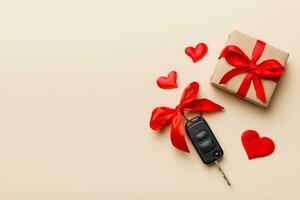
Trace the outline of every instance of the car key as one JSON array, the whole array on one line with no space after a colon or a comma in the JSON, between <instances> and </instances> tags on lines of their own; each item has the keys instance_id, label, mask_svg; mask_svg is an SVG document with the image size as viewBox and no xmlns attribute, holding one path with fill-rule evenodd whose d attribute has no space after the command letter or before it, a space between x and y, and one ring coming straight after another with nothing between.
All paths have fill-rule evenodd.
<instances>
[{"instance_id":1,"label":"car key","mask_svg":"<svg viewBox=\"0 0 300 200\"><path fill-rule=\"evenodd\" d=\"M231 185L228 179L219 164L217 160L221 158L223 155L223 151L216 138L210 128L208 124L202 116L198 116L189 120L189 119L186 118L187 121L185 125L185 129L192 143L203 162L206 164L214 163L223 177L226 181L229 186Z\"/></svg>"}]
</instances>

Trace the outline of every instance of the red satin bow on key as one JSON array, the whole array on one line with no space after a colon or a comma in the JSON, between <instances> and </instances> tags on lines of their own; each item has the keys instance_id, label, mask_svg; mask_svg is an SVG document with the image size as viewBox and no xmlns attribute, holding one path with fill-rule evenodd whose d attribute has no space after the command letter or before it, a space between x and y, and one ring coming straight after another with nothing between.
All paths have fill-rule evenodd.
<instances>
[{"instance_id":1,"label":"red satin bow on key","mask_svg":"<svg viewBox=\"0 0 300 200\"><path fill-rule=\"evenodd\" d=\"M190 111L207 112L218 111L224 109L223 107L205 98L201 99L196 99L197 95L199 91L199 85L197 82L193 82L186 87L182 95L181 100L179 105L177 105L175 109L167 107L158 107L153 110L150 122L150 126L154 131L162 129L165 125L171 124L171 139L172 143L176 148L189 153L189 150L185 140L185 134L183 128L183 123L182 118L185 111Z\"/></svg>"},{"instance_id":2,"label":"red satin bow on key","mask_svg":"<svg viewBox=\"0 0 300 200\"><path fill-rule=\"evenodd\" d=\"M261 56L264 50L266 44L258 39L253 50L251 59L238 47L234 45L230 45L225 47L221 53L219 59L223 57L231 65L235 67L235 68L226 73L222 78L219 83L222 84L226 84L230 79L239 74L247 73L242 82L236 94L243 98L247 95L251 82L253 81L254 86L256 93L257 98L261 100L262 102L266 102L266 99L263 85L261 79L267 79L272 81L277 82L280 77L284 72L284 68L277 60L273 59L269 59L264 61L259 64L255 64Z\"/></svg>"}]
</instances>

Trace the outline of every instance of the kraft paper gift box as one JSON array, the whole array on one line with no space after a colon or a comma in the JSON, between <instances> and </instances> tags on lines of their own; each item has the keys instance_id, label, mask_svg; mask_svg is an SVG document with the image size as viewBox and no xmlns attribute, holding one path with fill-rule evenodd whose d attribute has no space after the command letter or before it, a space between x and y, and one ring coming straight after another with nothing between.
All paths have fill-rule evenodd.
<instances>
[{"instance_id":1,"label":"kraft paper gift box","mask_svg":"<svg viewBox=\"0 0 300 200\"><path fill-rule=\"evenodd\" d=\"M240 97L257 105L264 107L268 107L278 82L279 77L283 75L284 70L289 54L283 51L261 41L257 42L258 40L240 32L236 31L230 34L227 42L225 46L226 48L231 45L237 46L249 59L253 61L252 54L256 53L260 54L260 56L253 66L252 64L248 67L249 71L242 73L237 74L233 76L229 76L232 77L224 83L219 83L225 74L237 67L230 64L227 60L232 59L231 63L235 61L233 57L237 54L234 53L235 49L231 52L231 55L227 54L225 58L224 54L225 48L222 52L223 57L220 57L216 67L211 77L210 81L213 85L230 93L235 94ZM277 64L275 67L275 74L283 72L283 74L278 76L274 82L273 78L260 77L255 86L253 80L251 80L250 86L246 93L244 90L244 94L242 97L238 92L240 88L242 83L252 68L250 67L256 67L260 65L263 61L270 60L268 59L276 60ZM261 98L257 97L257 91L259 88L256 88L260 81L260 90L263 89L264 95L264 101L261 100ZM265 63L263 68L269 69L271 66ZM254 48L263 49L254 52ZM269 71L265 72L265 76L268 76ZM273 60L271 64L275 64ZM283 65L279 67L277 67L278 65ZM256 72L253 71L255 75ZM258 73L260 73L258 69Z\"/></svg>"}]
</instances>

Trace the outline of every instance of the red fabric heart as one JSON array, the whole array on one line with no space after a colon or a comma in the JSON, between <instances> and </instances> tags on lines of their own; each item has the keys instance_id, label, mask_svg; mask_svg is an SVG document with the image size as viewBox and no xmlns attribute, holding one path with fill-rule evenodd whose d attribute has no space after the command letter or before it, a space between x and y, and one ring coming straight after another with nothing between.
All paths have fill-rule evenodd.
<instances>
[{"instance_id":1,"label":"red fabric heart","mask_svg":"<svg viewBox=\"0 0 300 200\"><path fill-rule=\"evenodd\" d=\"M197 48L192 47L188 47L185 49L185 53L192 59L194 63L198 62L199 60L205 56L208 50L208 48L206 44L204 43L200 43L195 47Z\"/></svg>"},{"instance_id":2,"label":"red fabric heart","mask_svg":"<svg viewBox=\"0 0 300 200\"><path fill-rule=\"evenodd\" d=\"M249 160L260 157L266 156L270 154L274 151L275 147L275 145L274 143L270 138L266 137L260 137L258 133L256 131L252 130L248 130L244 132L241 137L242 143L247 154Z\"/></svg>"},{"instance_id":3,"label":"red fabric heart","mask_svg":"<svg viewBox=\"0 0 300 200\"><path fill-rule=\"evenodd\" d=\"M160 88L165 89L169 89L176 88L178 87L177 80L177 73L176 71L172 71L170 72L169 72L167 77L163 76L162 76L157 79L157 84Z\"/></svg>"}]
</instances>

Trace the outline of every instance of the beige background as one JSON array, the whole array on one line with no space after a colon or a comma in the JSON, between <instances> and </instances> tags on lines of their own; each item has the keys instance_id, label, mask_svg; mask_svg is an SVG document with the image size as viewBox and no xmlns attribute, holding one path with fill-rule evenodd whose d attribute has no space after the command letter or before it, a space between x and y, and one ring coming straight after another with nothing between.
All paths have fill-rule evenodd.
<instances>
[{"instance_id":1,"label":"beige background","mask_svg":"<svg viewBox=\"0 0 300 200\"><path fill-rule=\"evenodd\" d=\"M141 199L224 199L238 200L268 199L279 200L283 198L293 200L300 199L299 184L300 179L299 122L300 101L299 88L300 83L299 10L300 4L297 0L243 1L190 1L162 0L141 1L109 0L105 1L79 0L11 0L7 1L1 0L0 5L0 194L0 199L9 200L124 199L128 200ZM235 29L259 38L290 53L286 74L282 79L268 110L243 101L213 87L208 83L219 54L228 36ZM191 154L180 153L172 147L169 137L169 128L160 134L151 131L148 124L151 111L156 106L163 105L176 106L184 86L195 80L201 83L201 96L210 98L224 106L226 111L205 116L226 153L221 165L234 186L228 188L215 167L205 167L191 147ZM241 132L249 128L257 130L263 135L271 137L276 144L276 151L269 157L248 161L240 141ZM156 77L175 69L179 75L179 88L175 90L161 90L155 85ZM195 64L184 54L184 47L206 41L210 50L203 60Z\"/></svg>"}]
</instances>

